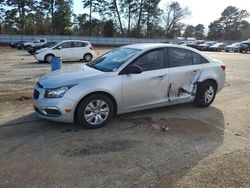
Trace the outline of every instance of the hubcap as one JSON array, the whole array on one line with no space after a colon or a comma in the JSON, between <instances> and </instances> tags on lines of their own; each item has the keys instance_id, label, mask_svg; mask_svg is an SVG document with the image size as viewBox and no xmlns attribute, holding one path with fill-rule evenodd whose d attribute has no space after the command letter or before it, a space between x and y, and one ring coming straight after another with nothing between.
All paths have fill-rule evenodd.
<instances>
[{"instance_id":1,"label":"hubcap","mask_svg":"<svg viewBox=\"0 0 250 188\"><path fill-rule=\"evenodd\" d=\"M91 56L89 55L85 55L85 59L87 62L91 61Z\"/></svg>"},{"instance_id":2,"label":"hubcap","mask_svg":"<svg viewBox=\"0 0 250 188\"><path fill-rule=\"evenodd\" d=\"M86 106L86 107L84 111L84 116L86 121L92 125L98 125L104 122L107 118L109 114L109 107L107 103L105 101L101 100L95 100L91 102Z\"/></svg>"},{"instance_id":3,"label":"hubcap","mask_svg":"<svg viewBox=\"0 0 250 188\"><path fill-rule=\"evenodd\" d=\"M205 91L204 98L205 103L210 103L212 100L214 96L214 90L212 86L208 86L210 87Z\"/></svg>"},{"instance_id":4,"label":"hubcap","mask_svg":"<svg viewBox=\"0 0 250 188\"><path fill-rule=\"evenodd\" d=\"M47 56L46 61L49 62L50 62L50 61L52 57L53 56Z\"/></svg>"}]
</instances>

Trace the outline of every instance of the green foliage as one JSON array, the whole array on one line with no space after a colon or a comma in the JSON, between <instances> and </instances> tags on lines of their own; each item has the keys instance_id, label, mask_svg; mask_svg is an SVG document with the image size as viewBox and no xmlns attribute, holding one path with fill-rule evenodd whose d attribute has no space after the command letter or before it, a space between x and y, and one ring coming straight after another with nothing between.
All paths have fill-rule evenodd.
<instances>
[{"instance_id":1,"label":"green foliage","mask_svg":"<svg viewBox=\"0 0 250 188\"><path fill-rule=\"evenodd\" d=\"M199 40L201 40L205 38L204 34L205 30L205 28L203 24L199 24L197 25L196 25L194 33L194 37Z\"/></svg>"},{"instance_id":2,"label":"green foliage","mask_svg":"<svg viewBox=\"0 0 250 188\"><path fill-rule=\"evenodd\" d=\"M244 20L245 18L249 17L249 13L245 10L241 10L236 7L230 6L229 6L221 13L221 17L213 22L209 25L209 29L208 38L211 39L222 40L220 39L229 40L237 40L241 39L245 28L248 27L246 23L250 24Z\"/></svg>"},{"instance_id":3,"label":"green foliage","mask_svg":"<svg viewBox=\"0 0 250 188\"><path fill-rule=\"evenodd\" d=\"M195 29L196 28L192 25L188 25L185 30L183 36L186 38L190 37L194 37Z\"/></svg>"},{"instance_id":4,"label":"green foliage","mask_svg":"<svg viewBox=\"0 0 250 188\"><path fill-rule=\"evenodd\" d=\"M198 39L204 39L205 26L201 24L194 26L183 24L183 20L189 16L190 12L187 7L183 7L177 2L168 2L163 10L158 7L160 0L81 0L83 13L78 15L73 14L72 6L74 0L0 0L0 34L46 34L79 35L100 36L143 37L149 38L158 37L172 38L180 36L189 37L194 37ZM233 6L229 6L221 13L221 17L214 21L210 24L207 38L214 40L236 40L250 38L250 23L244 20L249 17L249 13L245 10L241 10Z\"/></svg>"},{"instance_id":5,"label":"green foliage","mask_svg":"<svg viewBox=\"0 0 250 188\"><path fill-rule=\"evenodd\" d=\"M62 35L66 34L71 34L71 33L70 29L72 25L71 18L72 12L72 8L71 8L73 4L72 0L56 0L55 3L54 21L52 28L53 26L55 30L56 35L57 34L62 34Z\"/></svg>"},{"instance_id":6,"label":"green foliage","mask_svg":"<svg viewBox=\"0 0 250 188\"><path fill-rule=\"evenodd\" d=\"M113 37L115 32L115 29L114 24L112 20L107 20L109 21L104 22L103 29L103 36L106 37Z\"/></svg>"}]
</instances>

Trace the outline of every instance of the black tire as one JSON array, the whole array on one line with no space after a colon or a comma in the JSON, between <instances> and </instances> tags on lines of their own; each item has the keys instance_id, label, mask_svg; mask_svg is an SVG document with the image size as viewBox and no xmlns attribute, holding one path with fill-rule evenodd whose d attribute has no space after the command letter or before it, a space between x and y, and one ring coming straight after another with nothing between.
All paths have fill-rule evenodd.
<instances>
[{"instance_id":1,"label":"black tire","mask_svg":"<svg viewBox=\"0 0 250 188\"><path fill-rule=\"evenodd\" d=\"M50 63L51 58L56 56L52 55L54 54L47 54L44 58L44 62L49 63Z\"/></svg>"},{"instance_id":2,"label":"black tire","mask_svg":"<svg viewBox=\"0 0 250 188\"><path fill-rule=\"evenodd\" d=\"M93 56L89 53L85 54L83 58L85 62L90 62L92 60Z\"/></svg>"},{"instance_id":3,"label":"black tire","mask_svg":"<svg viewBox=\"0 0 250 188\"><path fill-rule=\"evenodd\" d=\"M28 49L31 48L31 45L28 45L24 47L24 49Z\"/></svg>"},{"instance_id":4,"label":"black tire","mask_svg":"<svg viewBox=\"0 0 250 188\"><path fill-rule=\"evenodd\" d=\"M89 129L93 129L100 128L106 125L112 118L114 114L114 105L111 99L105 95L101 94L95 94L91 95L81 101L77 108L76 114L76 118L78 123L85 128ZM99 105L100 106L94 109L92 108L88 108L92 102L92 104L94 104L96 103L94 102L100 100L98 101L103 101L105 102L103 106ZM108 113L106 116L106 118L103 117L106 115L100 114L98 113L102 110L99 110L103 107L108 107L109 112ZM94 124L96 123L92 120L96 121L96 119L99 119L98 116L104 119L103 120L102 122L98 122L98 124ZM89 116L90 117L88 121L85 116ZM96 112L91 112L94 111ZM93 115L90 114L92 113Z\"/></svg>"},{"instance_id":5,"label":"black tire","mask_svg":"<svg viewBox=\"0 0 250 188\"><path fill-rule=\"evenodd\" d=\"M210 106L212 102L213 102L216 95L217 88L215 83L212 81L208 80L203 82L198 84L198 85L194 102L197 106L202 107L206 107ZM209 101L208 99L209 96ZM213 91L213 95L212 93Z\"/></svg>"}]
</instances>

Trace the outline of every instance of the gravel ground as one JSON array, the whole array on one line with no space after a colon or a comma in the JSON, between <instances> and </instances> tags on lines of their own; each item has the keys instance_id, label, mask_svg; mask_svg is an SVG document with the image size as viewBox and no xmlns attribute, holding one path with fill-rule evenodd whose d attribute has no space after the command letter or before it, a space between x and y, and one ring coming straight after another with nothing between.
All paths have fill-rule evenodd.
<instances>
[{"instance_id":1,"label":"gravel ground","mask_svg":"<svg viewBox=\"0 0 250 188\"><path fill-rule=\"evenodd\" d=\"M212 106L205 108L198 108L191 104L185 104L127 114L116 117L108 126L95 130L86 130L74 124L67 124L51 122L37 118L33 112L31 98L33 85L40 76L50 71L49 64L39 64L27 52L6 47L0 47L0 173L0 187L106 187L245 187L250 187L250 75L250 54L218 53L207 53L212 57L222 60L227 66L227 78L225 87L217 96ZM64 62L63 67L69 67L83 63L81 62ZM99 55L105 52L110 48L95 48Z\"/></svg>"}]
</instances>

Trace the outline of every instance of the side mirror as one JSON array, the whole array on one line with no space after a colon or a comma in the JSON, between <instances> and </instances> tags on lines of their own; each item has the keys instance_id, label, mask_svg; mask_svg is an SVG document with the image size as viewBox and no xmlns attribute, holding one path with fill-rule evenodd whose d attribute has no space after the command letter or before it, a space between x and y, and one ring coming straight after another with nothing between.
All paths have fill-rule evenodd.
<instances>
[{"instance_id":1,"label":"side mirror","mask_svg":"<svg viewBox=\"0 0 250 188\"><path fill-rule=\"evenodd\" d=\"M62 46L58 46L57 49L60 50L62 49Z\"/></svg>"},{"instance_id":2,"label":"side mirror","mask_svg":"<svg viewBox=\"0 0 250 188\"><path fill-rule=\"evenodd\" d=\"M142 73L142 68L140 66L134 65L129 65L124 72L124 74L138 74Z\"/></svg>"}]
</instances>

